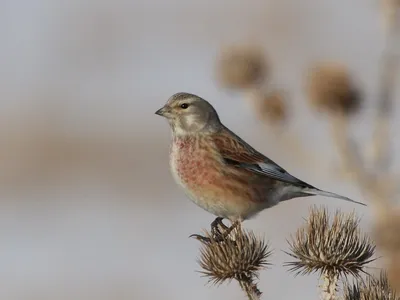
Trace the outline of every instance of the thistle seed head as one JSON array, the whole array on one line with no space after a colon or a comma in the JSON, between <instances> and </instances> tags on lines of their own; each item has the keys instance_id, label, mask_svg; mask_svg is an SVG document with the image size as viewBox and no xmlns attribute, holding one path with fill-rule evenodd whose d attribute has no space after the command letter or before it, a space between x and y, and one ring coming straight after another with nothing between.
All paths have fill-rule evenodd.
<instances>
[{"instance_id":1,"label":"thistle seed head","mask_svg":"<svg viewBox=\"0 0 400 300\"><path fill-rule=\"evenodd\" d=\"M241 89L250 87L262 82L266 78L268 71L267 64L261 49L253 47L236 46L223 49L217 63L217 77L222 86L229 88Z\"/></svg>"},{"instance_id":2,"label":"thistle seed head","mask_svg":"<svg viewBox=\"0 0 400 300\"><path fill-rule=\"evenodd\" d=\"M381 272L379 279L368 275L366 282L359 279L353 284L345 284L344 289L344 299L347 300L400 300L400 296L393 290L389 284L388 279L385 272Z\"/></svg>"},{"instance_id":3,"label":"thistle seed head","mask_svg":"<svg viewBox=\"0 0 400 300\"><path fill-rule=\"evenodd\" d=\"M253 279L257 278L260 270L266 268L269 264L267 260L271 253L268 248L268 244L262 239L257 238L254 233L245 231L241 227L234 231L234 236L225 238L223 241L216 241L209 232L206 232L206 237L210 238L210 242L202 242L202 246L200 250L200 254L199 264L203 270L202 273L209 278L209 281L215 284L219 284L225 281L234 279L247 284L252 284Z\"/></svg>"},{"instance_id":4,"label":"thistle seed head","mask_svg":"<svg viewBox=\"0 0 400 300\"><path fill-rule=\"evenodd\" d=\"M309 71L309 75L307 79L307 88L310 104L319 110L334 114L339 113L347 115L357 112L359 110L361 103L361 99L359 91L355 86L349 72L345 66L337 63L326 62L317 64Z\"/></svg>"},{"instance_id":5,"label":"thistle seed head","mask_svg":"<svg viewBox=\"0 0 400 300\"><path fill-rule=\"evenodd\" d=\"M358 276L363 270L364 265L372 261L371 257L373 256L375 247L369 237L361 234L358 226L360 221L355 218L354 213L348 214L344 214L339 211L335 213L332 222L330 222L327 210L314 207L311 210L310 215L305 225L298 230L288 243L289 243L291 253L286 253L297 260L286 263L296 274L308 274L314 272L337 274L343 276L349 275Z\"/></svg>"},{"instance_id":6,"label":"thistle seed head","mask_svg":"<svg viewBox=\"0 0 400 300\"><path fill-rule=\"evenodd\" d=\"M399 234L400 228L400 208L395 207L391 210L386 212L383 216L379 217L375 228L375 236L379 249L383 251L384 257L387 261L387 267L389 279L393 287L399 291L400 289L400 238Z\"/></svg>"}]
</instances>

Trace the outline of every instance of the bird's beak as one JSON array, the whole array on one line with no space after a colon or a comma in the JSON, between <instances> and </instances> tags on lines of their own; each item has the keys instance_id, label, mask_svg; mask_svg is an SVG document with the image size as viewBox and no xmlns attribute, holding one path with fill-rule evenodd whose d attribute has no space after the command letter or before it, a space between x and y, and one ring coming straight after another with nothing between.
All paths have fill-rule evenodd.
<instances>
[{"instance_id":1,"label":"bird's beak","mask_svg":"<svg viewBox=\"0 0 400 300\"><path fill-rule=\"evenodd\" d=\"M168 112L168 108L166 108L165 106L161 108L156 111L155 114L159 115L160 116L167 117Z\"/></svg>"}]
</instances>

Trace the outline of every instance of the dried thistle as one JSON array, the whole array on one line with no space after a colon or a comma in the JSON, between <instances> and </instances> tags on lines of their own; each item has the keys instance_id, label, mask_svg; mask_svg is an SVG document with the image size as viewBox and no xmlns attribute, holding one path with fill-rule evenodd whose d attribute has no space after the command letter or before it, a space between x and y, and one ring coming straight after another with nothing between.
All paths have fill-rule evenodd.
<instances>
[{"instance_id":1,"label":"dried thistle","mask_svg":"<svg viewBox=\"0 0 400 300\"><path fill-rule=\"evenodd\" d=\"M233 88L239 88L239 89L251 87L263 81L266 77L268 69L264 55L261 49L253 47L236 46L234 47L229 47L222 50L217 65L217 76L219 81L224 87Z\"/></svg>"},{"instance_id":2,"label":"dried thistle","mask_svg":"<svg viewBox=\"0 0 400 300\"><path fill-rule=\"evenodd\" d=\"M295 237L289 242L291 253L287 253L298 260L286 264L292 267L292 271L305 274L318 271L321 272L328 272L333 271L345 275L350 274L357 277L363 269L364 265L372 261L371 257L373 256L375 247L369 237L361 234L358 227L360 219L356 219L354 213L348 214L344 214L338 211L335 214L332 222L330 222L327 210L313 207L310 212L310 215L305 226L301 227L297 232Z\"/></svg>"},{"instance_id":3,"label":"dried thistle","mask_svg":"<svg viewBox=\"0 0 400 300\"><path fill-rule=\"evenodd\" d=\"M259 102L257 112L260 118L264 120L268 120L270 123L274 124L285 121L287 117L287 106L282 92L278 91L273 91L273 92L260 99Z\"/></svg>"},{"instance_id":4,"label":"dried thistle","mask_svg":"<svg viewBox=\"0 0 400 300\"><path fill-rule=\"evenodd\" d=\"M344 300L361 300L362 295L359 284L357 283L353 284L349 284L346 282L344 286ZM366 298L365 300L367 300Z\"/></svg>"},{"instance_id":5,"label":"dried thistle","mask_svg":"<svg viewBox=\"0 0 400 300\"><path fill-rule=\"evenodd\" d=\"M375 228L375 235L379 248L384 252L384 256L387 261L389 279L392 285L395 289L400 290L400 238L399 234L400 230L400 209L394 209L391 211L387 211L386 214L379 216Z\"/></svg>"},{"instance_id":6,"label":"dried thistle","mask_svg":"<svg viewBox=\"0 0 400 300\"><path fill-rule=\"evenodd\" d=\"M356 88L346 67L342 64L330 62L316 64L310 71L307 82L307 91L309 96L310 104L316 108L327 112L336 114L338 113L348 115L356 112L360 109L361 99L359 92Z\"/></svg>"},{"instance_id":7,"label":"dried thistle","mask_svg":"<svg viewBox=\"0 0 400 300\"><path fill-rule=\"evenodd\" d=\"M253 232L246 232L239 226L226 238L222 241L217 241L210 233L206 231L206 237L209 241L202 241L202 246L200 250L200 254L199 264L203 270L201 273L208 277L210 282L216 284L220 284L228 280L236 279L249 298L250 299L259 299L261 293L258 289L255 281L259 276L259 271L265 268L269 265L267 259L271 254L268 248L268 244L263 240L256 237Z\"/></svg>"},{"instance_id":8,"label":"dried thistle","mask_svg":"<svg viewBox=\"0 0 400 300\"><path fill-rule=\"evenodd\" d=\"M334 216L332 222L330 222L327 210L313 207L310 212L310 215L305 225L299 229L289 243L291 253L286 253L297 260L284 265L291 266L290 270L298 274L308 274L314 272L319 272L323 282L322 288L324 299L334 299L337 286L337 282L340 276L352 275L358 277L363 270L364 265L372 261L371 257L373 256L375 247L372 243L370 238L365 235L361 235L359 228L359 220L355 218L354 213L348 214L344 214L337 211Z\"/></svg>"},{"instance_id":9,"label":"dried thistle","mask_svg":"<svg viewBox=\"0 0 400 300\"><path fill-rule=\"evenodd\" d=\"M344 289L344 299L347 300L400 300L400 298L392 288L389 284L387 276L385 272L381 272L380 276L379 278L375 278L369 275L366 282L359 279L353 284L345 284Z\"/></svg>"}]
</instances>

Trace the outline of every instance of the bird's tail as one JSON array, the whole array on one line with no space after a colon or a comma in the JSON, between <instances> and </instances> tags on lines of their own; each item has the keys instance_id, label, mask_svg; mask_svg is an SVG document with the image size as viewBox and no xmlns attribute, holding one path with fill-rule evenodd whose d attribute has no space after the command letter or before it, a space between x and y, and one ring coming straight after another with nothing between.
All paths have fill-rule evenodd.
<instances>
[{"instance_id":1,"label":"bird's tail","mask_svg":"<svg viewBox=\"0 0 400 300\"><path fill-rule=\"evenodd\" d=\"M358 202L347 197L342 196L334 193L321 190L320 190L316 188L306 188L301 191L305 193L305 194L312 195L320 195L322 196L335 198L358 204L365 206L367 206L366 204L359 202Z\"/></svg>"}]
</instances>

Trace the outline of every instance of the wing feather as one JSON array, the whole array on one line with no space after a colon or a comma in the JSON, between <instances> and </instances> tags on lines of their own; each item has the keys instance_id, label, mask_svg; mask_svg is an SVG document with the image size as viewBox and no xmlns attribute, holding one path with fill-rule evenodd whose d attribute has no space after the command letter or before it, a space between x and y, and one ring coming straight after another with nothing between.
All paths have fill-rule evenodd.
<instances>
[{"instance_id":1,"label":"wing feather","mask_svg":"<svg viewBox=\"0 0 400 300\"><path fill-rule=\"evenodd\" d=\"M228 129L224 128L216 136L215 134L214 142L225 162L236 167L245 169L264 176L280 181L296 185L310 188L314 188L314 187L295 177L290 174L276 163L253 148L243 140Z\"/></svg>"}]
</instances>

